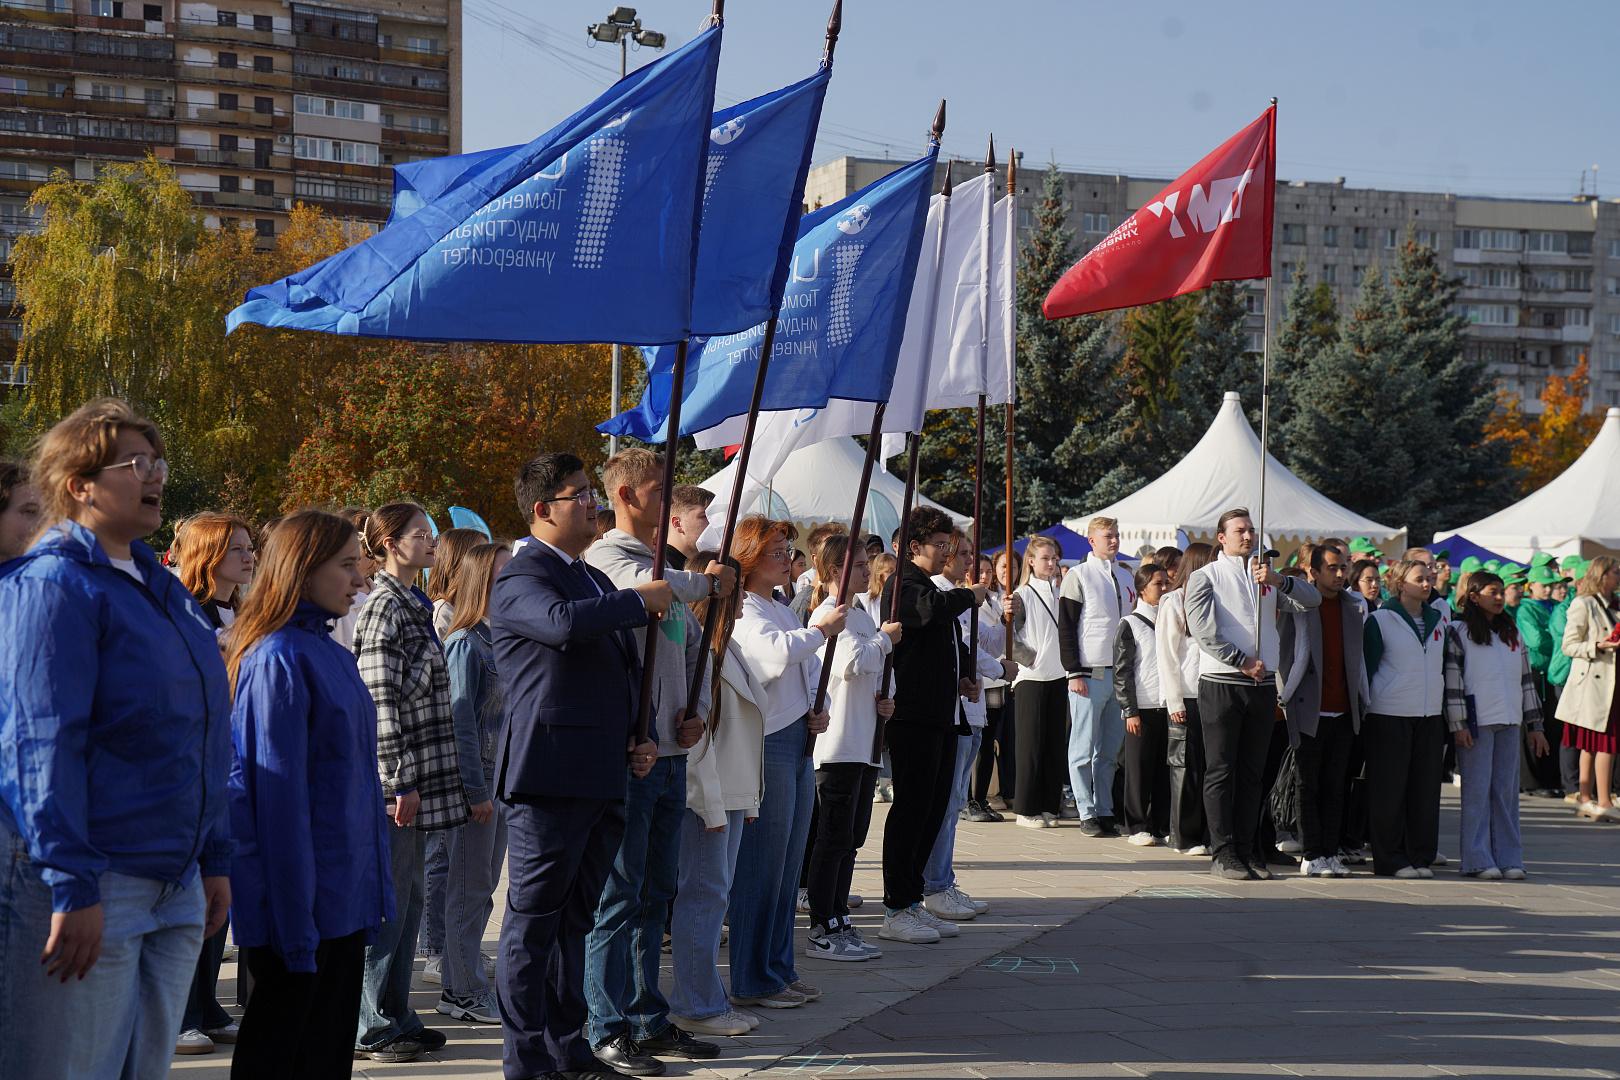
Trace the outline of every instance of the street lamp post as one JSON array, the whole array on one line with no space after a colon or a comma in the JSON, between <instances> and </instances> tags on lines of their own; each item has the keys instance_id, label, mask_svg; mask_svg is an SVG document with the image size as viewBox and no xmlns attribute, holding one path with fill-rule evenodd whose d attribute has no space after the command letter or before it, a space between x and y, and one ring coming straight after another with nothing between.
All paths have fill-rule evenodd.
<instances>
[{"instance_id":1,"label":"street lamp post","mask_svg":"<svg viewBox=\"0 0 1620 1080\"><path fill-rule=\"evenodd\" d=\"M662 50L666 43L666 36L661 33L644 29L634 7L616 6L602 23L590 24L586 30L592 40L607 43L618 43L621 48L620 78L627 75L627 46L632 39L640 46ZM612 345L611 404L611 415L620 413L621 400L623 344L616 343ZM610 436L609 443L610 455L618 453L619 441L618 436Z\"/></svg>"}]
</instances>

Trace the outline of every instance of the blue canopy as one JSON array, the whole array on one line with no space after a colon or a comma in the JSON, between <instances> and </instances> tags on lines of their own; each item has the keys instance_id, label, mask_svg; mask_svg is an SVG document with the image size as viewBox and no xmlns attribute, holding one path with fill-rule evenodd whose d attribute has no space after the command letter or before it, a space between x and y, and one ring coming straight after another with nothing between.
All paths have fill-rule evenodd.
<instances>
[{"instance_id":1,"label":"blue canopy","mask_svg":"<svg viewBox=\"0 0 1620 1080\"><path fill-rule=\"evenodd\" d=\"M1072 530L1060 523L1037 534L1054 538L1060 545L1062 561L1081 561L1091 553L1092 547L1086 537ZM1026 551L1030 537L1014 541L1013 548L1021 555ZM984 553L993 555L1004 549L1005 545L1000 545L993 549L989 549ZM1128 559L1121 554L1120 559Z\"/></svg>"},{"instance_id":2,"label":"blue canopy","mask_svg":"<svg viewBox=\"0 0 1620 1080\"><path fill-rule=\"evenodd\" d=\"M578 113L516 152L473 155L448 188L443 177L425 185L438 196L355 246L280 281L248 291L246 302L228 316L228 330L246 322L347 334L435 341L501 341L535 343L664 342L680 340L690 333L698 237L721 29L715 25L690 43L629 76Z\"/></svg>"},{"instance_id":3,"label":"blue canopy","mask_svg":"<svg viewBox=\"0 0 1620 1080\"><path fill-rule=\"evenodd\" d=\"M1494 560L1500 563L1509 561L1499 554L1482 547L1458 534L1441 539L1437 538L1425 547L1436 553L1442 550L1449 551L1449 563L1454 567L1470 556L1477 557L1482 563Z\"/></svg>"}]
</instances>

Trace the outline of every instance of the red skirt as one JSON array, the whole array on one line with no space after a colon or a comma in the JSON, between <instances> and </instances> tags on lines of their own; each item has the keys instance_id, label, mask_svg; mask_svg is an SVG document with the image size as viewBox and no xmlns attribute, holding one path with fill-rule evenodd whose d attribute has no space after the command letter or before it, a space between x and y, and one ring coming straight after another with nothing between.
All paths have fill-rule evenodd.
<instances>
[{"instance_id":1,"label":"red skirt","mask_svg":"<svg viewBox=\"0 0 1620 1080\"><path fill-rule=\"evenodd\" d=\"M1596 753L1615 754L1620 751L1620 738L1613 732L1616 726L1611 713L1608 731L1602 732L1593 731L1568 722L1563 725L1563 745L1585 751Z\"/></svg>"}]
</instances>

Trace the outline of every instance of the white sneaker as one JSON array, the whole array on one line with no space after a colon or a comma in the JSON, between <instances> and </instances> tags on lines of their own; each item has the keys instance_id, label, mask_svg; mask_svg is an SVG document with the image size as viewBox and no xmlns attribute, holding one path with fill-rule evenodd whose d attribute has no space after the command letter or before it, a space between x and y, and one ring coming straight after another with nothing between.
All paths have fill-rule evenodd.
<instances>
[{"instance_id":1,"label":"white sneaker","mask_svg":"<svg viewBox=\"0 0 1620 1080\"><path fill-rule=\"evenodd\" d=\"M959 936L960 931L955 923L938 917L920 904L916 904L912 909L921 923L937 932L942 938Z\"/></svg>"},{"instance_id":2,"label":"white sneaker","mask_svg":"<svg viewBox=\"0 0 1620 1080\"><path fill-rule=\"evenodd\" d=\"M828 931L819 926L814 926L811 930L805 949L805 955L812 958L844 962L860 962L869 958L865 950L855 945L844 936L839 928Z\"/></svg>"},{"instance_id":3,"label":"white sneaker","mask_svg":"<svg viewBox=\"0 0 1620 1080\"><path fill-rule=\"evenodd\" d=\"M749 1024L751 1030L756 1029L761 1026L762 1021L761 1017L745 1009L736 1007L734 1004L730 1011Z\"/></svg>"},{"instance_id":4,"label":"white sneaker","mask_svg":"<svg viewBox=\"0 0 1620 1080\"><path fill-rule=\"evenodd\" d=\"M1210 849L1207 845L1201 844L1197 844L1185 850L1185 854L1192 856L1199 856L1208 857L1210 854Z\"/></svg>"},{"instance_id":5,"label":"white sneaker","mask_svg":"<svg viewBox=\"0 0 1620 1080\"><path fill-rule=\"evenodd\" d=\"M947 890L958 903L971 906L977 914L982 914L988 911L990 906L988 902L979 901L974 899L958 887L953 885Z\"/></svg>"},{"instance_id":6,"label":"white sneaker","mask_svg":"<svg viewBox=\"0 0 1620 1080\"><path fill-rule=\"evenodd\" d=\"M1319 857L1303 861L1300 868L1300 876L1313 877L1331 877L1335 876L1331 859L1324 857Z\"/></svg>"},{"instance_id":7,"label":"white sneaker","mask_svg":"<svg viewBox=\"0 0 1620 1080\"><path fill-rule=\"evenodd\" d=\"M1437 852L1430 864L1432 866L1442 866L1447 865L1448 859L1445 854Z\"/></svg>"},{"instance_id":8,"label":"white sneaker","mask_svg":"<svg viewBox=\"0 0 1620 1080\"><path fill-rule=\"evenodd\" d=\"M668 1015L669 1021L683 1031L693 1034L720 1036L731 1036L745 1034L752 1030L752 1025L733 1009L726 1012L704 1018L692 1018L682 1017L672 1013Z\"/></svg>"},{"instance_id":9,"label":"white sneaker","mask_svg":"<svg viewBox=\"0 0 1620 1080\"><path fill-rule=\"evenodd\" d=\"M1048 827L1048 823L1045 818L1039 815L1016 815L1016 823L1020 826L1039 829Z\"/></svg>"},{"instance_id":10,"label":"white sneaker","mask_svg":"<svg viewBox=\"0 0 1620 1080\"><path fill-rule=\"evenodd\" d=\"M942 891L925 895L923 902L924 909L938 918L946 920L965 921L973 919L979 913L971 905L961 903L948 891Z\"/></svg>"},{"instance_id":11,"label":"white sneaker","mask_svg":"<svg viewBox=\"0 0 1620 1080\"><path fill-rule=\"evenodd\" d=\"M860 895L851 893L846 896L846 906L852 910L861 907L864 902L864 898Z\"/></svg>"},{"instance_id":12,"label":"white sneaker","mask_svg":"<svg viewBox=\"0 0 1620 1080\"><path fill-rule=\"evenodd\" d=\"M885 939L918 944L937 943L941 937L940 932L924 922L918 917L916 908L910 907L885 914L878 936Z\"/></svg>"},{"instance_id":13,"label":"white sneaker","mask_svg":"<svg viewBox=\"0 0 1620 1080\"><path fill-rule=\"evenodd\" d=\"M800 913L808 914L810 911L810 904L808 898L808 892L806 888L799 888L797 895L796 910Z\"/></svg>"},{"instance_id":14,"label":"white sneaker","mask_svg":"<svg viewBox=\"0 0 1620 1080\"><path fill-rule=\"evenodd\" d=\"M1126 840L1130 845L1142 847L1155 846L1159 843L1151 832L1145 830L1130 835Z\"/></svg>"},{"instance_id":15,"label":"white sneaker","mask_svg":"<svg viewBox=\"0 0 1620 1080\"><path fill-rule=\"evenodd\" d=\"M471 1022L493 1024L500 1024L502 1020L494 992L487 990L481 994L462 997L455 997L443 992L436 1006L436 1011L456 1019Z\"/></svg>"},{"instance_id":16,"label":"white sneaker","mask_svg":"<svg viewBox=\"0 0 1620 1080\"><path fill-rule=\"evenodd\" d=\"M1417 879L1421 877L1419 871L1410 866L1406 866L1395 871L1392 876L1398 879Z\"/></svg>"},{"instance_id":17,"label":"white sneaker","mask_svg":"<svg viewBox=\"0 0 1620 1080\"><path fill-rule=\"evenodd\" d=\"M1526 880L1527 873L1523 868L1517 867L1509 867L1502 870L1503 877L1508 880Z\"/></svg>"},{"instance_id":18,"label":"white sneaker","mask_svg":"<svg viewBox=\"0 0 1620 1080\"><path fill-rule=\"evenodd\" d=\"M234 1044L238 1038L240 1027L238 1021L232 1021L221 1028L205 1030L203 1033L216 1044Z\"/></svg>"},{"instance_id":19,"label":"white sneaker","mask_svg":"<svg viewBox=\"0 0 1620 1080\"><path fill-rule=\"evenodd\" d=\"M1428 879L1432 879L1435 875L1430 867L1419 867L1415 869L1419 878Z\"/></svg>"},{"instance_id":20,"label":"white sneaker","mask_svg":"<svg viewBox=\"0 0 1620 1080\"><path fill-rule=\"evenodd\" d=\"M1489 867L1482 870L1473 872L1467 872L1463 875L1483 880L1501 880L1505 877L1503 871L1495 867Z\"/></svg>"},{"instance_id":21,"label":"white sneaker","mask_svg":"<svg viewBox=\"0 0 1620 1080\"><path fill-rule=\"evenodd\" d=\"M1058 816L1050 812L1042 812L1040 815L1049 827L1055 825L1058 820Z\"/></svg>"},{"instance_id":22,"label":"white sneaker","mask_svg":"<svg viewBox=\"0 0 1620 1080\"><path fill-rule=\"evenodd\" d=\"M198 1029L189 1029L180 1033L175 1046L175 1053L185 1055L196 1055L214 1052L215 1043Z\"/></svg>"},{"instance_id":23,"label":"white sneaker","mask_svg":"<svg viewBox=\"0 0 1620 1080\"><path fill-rule=\"evenodd\" d=\"M868 959L877 959L883 955L883 950L874 944L866 942L856 928L851 924L845 926L841 932L845 938L867 953Z\"/></svg>"},{"instance_id":24,"label":"white sneaker","mask_svg":"<svg viewBox=\"0 0 1620 1080\"><path fill-rule=\"evenodd\" d=\"M1277 842L1277 849L1285 853L1297 855L1303 852L1303 844L1296 838L1291 837Z\"/></svg>"},{"instance_id":25,"label":"white sneaker","mask_svg":"<svg viewBox=\"0 0 1620 1080\"><path fill-rule=\"evenodd\" d=\"M1353 874L1338 856L1334 856L1329 859L1335 877L1349 877Z\"/></svg>"},{"instance_id":26,"label":"white sneaker","mask_svg":"<svg viewBox=\"0 0 1620 1080\"><path fill-rule=\"evenodd\" d=\"M425 961L421 976L423 984L442 985L442 964L443 960L442 955L430 957Z\"/></svg>"}]
</instances>

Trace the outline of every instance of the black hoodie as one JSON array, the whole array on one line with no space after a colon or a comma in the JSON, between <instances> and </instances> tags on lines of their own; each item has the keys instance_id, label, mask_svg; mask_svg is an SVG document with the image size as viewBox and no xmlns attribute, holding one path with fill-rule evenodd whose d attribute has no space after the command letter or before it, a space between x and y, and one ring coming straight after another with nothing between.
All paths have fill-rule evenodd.
<instances>
[{"instance_id":1,"label":"black hoodie","mask_svg":"<svg viewBox=\"0 0 1620 1080\"><path fill-rule=\"evenodd\" d=\"M959 678L974 672L974 664L962 639L958 615L977 606L970 589L939 590L924 570L907 560L900 575L891 575L884 587L879 622L889 620L895 582L902 581L897 619L903 627L902 640L893 648L895 712L892 721L925 724L946 729L964 721L957 684Z\"/></svg>"}]
</instances>

